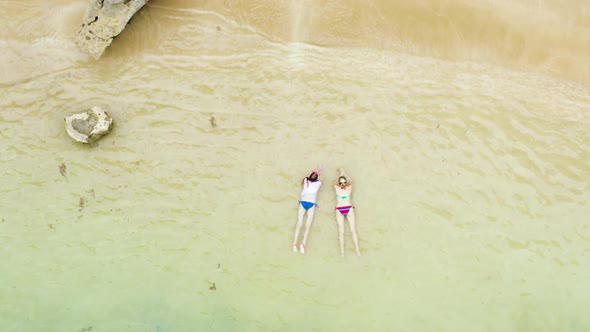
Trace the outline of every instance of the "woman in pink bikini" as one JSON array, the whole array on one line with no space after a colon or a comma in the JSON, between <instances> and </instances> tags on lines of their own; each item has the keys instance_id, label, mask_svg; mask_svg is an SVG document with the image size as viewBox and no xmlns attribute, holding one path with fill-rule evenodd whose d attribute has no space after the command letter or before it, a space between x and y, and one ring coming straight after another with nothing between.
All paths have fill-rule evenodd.
<instances>
[{"instance_id":1,"label":"woman in pink bikini","mask_svg":"<svg viewBox=\"0 0 590 332\"><path fill-rule=\"evenodd\" d=\"M339 236L341 256L344 256L344 217L348 220L349 225L355 246L357 256L360 256L360 251L358 241L358 236L356 230L354 208L351 203L352 184L351 179L347 176L341 167L339 170L339 176L337 181L334 185L336 196L336 219L339 229Z\"/></svg>"},{"instance_id":2,"label":"woman in pink bikini","mask_svg":"<svg viewBox=\"0 0 590 332\"><path fill-rule=\"evenodd\" d=\"M301 200L299 201L298 220L296 226L293 244L293 252L297 252L298 250L297 242L299 238L300 230L303 224L304 217L307 213L306 225L302 242L299 246L299 252L303 254L305 253L305 245L309 234L315 211L317 193L323 183L319 179L322 167L320 166L317 170L313 170L310 175L302 180Z\"/></svg>"}]
</instances>

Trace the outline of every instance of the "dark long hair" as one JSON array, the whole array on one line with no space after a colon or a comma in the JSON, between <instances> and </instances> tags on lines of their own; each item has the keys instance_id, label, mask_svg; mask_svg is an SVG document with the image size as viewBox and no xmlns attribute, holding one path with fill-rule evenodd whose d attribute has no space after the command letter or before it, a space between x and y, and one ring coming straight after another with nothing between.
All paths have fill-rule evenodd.
<instances>
[{"instance_id":1,"label":"dark long hair","mask_svg":"<svg viewBox=\"0 0 590 332\"><path fill-rule=\"evenodd\" d=\"M318 174L316 172L312 172L307 178L309 181L314 182L318 181Z\"/></svg>"}]
</instances>

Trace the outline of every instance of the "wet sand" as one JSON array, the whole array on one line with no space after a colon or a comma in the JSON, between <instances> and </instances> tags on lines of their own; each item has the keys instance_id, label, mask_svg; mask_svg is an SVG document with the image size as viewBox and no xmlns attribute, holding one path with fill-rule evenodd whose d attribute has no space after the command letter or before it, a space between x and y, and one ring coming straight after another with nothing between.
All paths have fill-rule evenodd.
<instances>
[{"instance_id":1,"label":"wet sand","mask_svg":"<svg viewBox=\"0 0 590 332\"><path fill-rule=\"evenodd\" d=\"M586 331L590 326L587 311L590 245L590 181L590 91L588 87L588 6L581 1L504 3L422 2L422 6L384 1L223 2L151 0L97 63L80 54L72 43L86 4L62 0L50 4L39 1L5 1L0 8L0 39L0 170L0 256L0 326L7 331L171 331L352 330L451 331ZM301 178L318 163L326 164L325 178L306 256L290 252ZM349 231L345 232L346 258L340 259L330 184L343 166L355 181L354 202L363 257L356 258ZM115 117L115 130L94 148L76 144L65 134L63 117L93 105L101 105Z\"/></svg>"}]
</instances>

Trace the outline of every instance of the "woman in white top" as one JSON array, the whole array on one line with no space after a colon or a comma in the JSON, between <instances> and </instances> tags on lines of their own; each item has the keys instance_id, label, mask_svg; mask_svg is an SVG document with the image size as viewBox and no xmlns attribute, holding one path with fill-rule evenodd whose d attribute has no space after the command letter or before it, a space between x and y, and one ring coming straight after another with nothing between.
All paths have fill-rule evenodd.
<instances>
[{"instance_id":1,"label":"woman in white top","mask_svg":"<svg viewBox=\"0 0 590 332\"><path fill-rule=\"evenodd\" d=\"M338 225L339 231L340 251L342 256L344 256L344 217L348 220L349 225L352 235L357 255L360 256L358 237L356 230L354 208L351 203L352 183L349 177L345 173L342 167L339 171L339 176L337 181L334 185L336 196L336 220Z\"/></svg>"},{"instance_id":2,"label":"woman in white top","mask_svg":"<svg viewBox=\"0 0 590 332\"><path fill-rule=\"evenodd\" d=\"M307 218L305 230L302 242L299 246L299 250L303 255L305 252L305 246L312 222L315 211L317 193L323 183L319 180L320 170L313 170L310 175L302 180L302 184L301 199L299 203L298 217L293 244L293 252L297 252L298 248L297 244L299 237L300 229L303 223L303 218L307 213Z\"/></svg>"}]
</instances>

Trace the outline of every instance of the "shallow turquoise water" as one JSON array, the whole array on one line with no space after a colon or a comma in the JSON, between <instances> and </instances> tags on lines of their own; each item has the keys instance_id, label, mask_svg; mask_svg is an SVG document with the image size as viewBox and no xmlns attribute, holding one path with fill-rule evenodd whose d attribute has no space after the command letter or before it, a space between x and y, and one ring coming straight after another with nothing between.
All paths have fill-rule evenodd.
<instances>
[{"instance_id":1,"label":"shallow turquoise water","mask_svg":"<svg viewBox=\"0 0 590 332\"><path fill-rule=\"evenodd\" d=\"M0 184L0 256L0 325L4 331L156 331L350 331L362 329L374 331L586 331L590 325L587 313L590 244L589 207L590 177L589 119L590 91L584 86L529 72L510 71L484 64L448 62L396 52L359 48L333 48L270 41L214 13L155 9L149 13L162 15L158 26L150 26L162 42L144 41L136 29L121 39L133 42L133 49L116 43L97 64L68 49L68 39L60 34L47 54L70 54L67 67L51 61L35 75L0 86ZM320 162L326 165L326 184L335 179L337 167L345 167L355 181L354 198L363 257L354 257L350 233L346 233L346 258L340 258L330 185L322 189L306 256L290 252L301 177ZM115 118L116 128L94 148L74 144L65 134L63 116L96 104L105 107ZM166 28L167 21L183 21L183 29ZM57 166L68 166L64 177Z\"/></svg>"}]
</instances>

